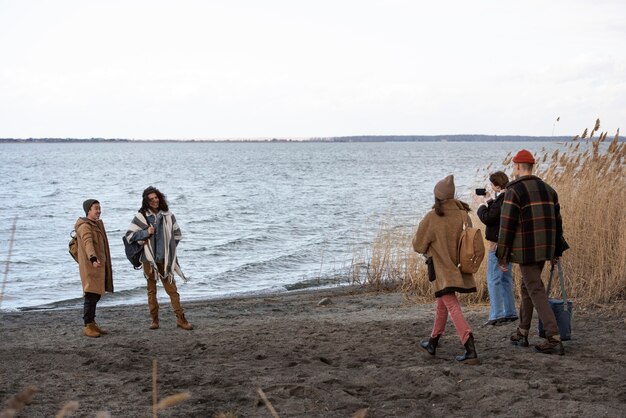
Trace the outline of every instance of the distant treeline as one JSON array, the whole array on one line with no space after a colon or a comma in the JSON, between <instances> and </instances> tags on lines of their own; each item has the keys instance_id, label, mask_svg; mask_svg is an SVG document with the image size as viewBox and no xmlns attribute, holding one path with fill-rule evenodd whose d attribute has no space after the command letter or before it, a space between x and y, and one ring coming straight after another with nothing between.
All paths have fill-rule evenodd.
<instances>
[{"instance_id":1,"label":"distant treeline","mask_svg":"<svg viewBox=\"0 0 626 418\"><path fill-rule=\"evenodd\" d=\"M264 142L330 142L334 143L351 142L499 142L560 142L572 140L574 136L527 136L505 135L433 135L429 136L423 135L364 135L360 136L328 137L318 137L303 139L280 138L262 139L222 139L218 140L204 139L187 139L183 140L169 139L148 140L142 139L96 138L0 138L0 143L74 143L97 142L217 142L221 143ZM624 137L620 137L619 141L624 141Z\"/></svg>"},{"instance_id":2,"label":"distant treeline","mask_svg":"<svg viewBox=\"0 0 626 418\"><path fill-rule=\"evenodd\" d=\"M570 140L574 137L568 136L522 136L506 135L502 136L496 135L435 135L431 136L419 135L370 136L365 135L361 136L354 136L323 138L311 138L311 140L319 142L493 142L497 141L504 142L526 142L530 141L539 142L562 141Z\"/></svg>"}]
</instances>

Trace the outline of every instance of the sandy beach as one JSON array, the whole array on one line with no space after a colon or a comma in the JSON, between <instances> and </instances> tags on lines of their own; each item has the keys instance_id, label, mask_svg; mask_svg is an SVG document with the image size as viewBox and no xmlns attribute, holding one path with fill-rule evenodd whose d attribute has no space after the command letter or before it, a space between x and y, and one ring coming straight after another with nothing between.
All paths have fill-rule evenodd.
<instances>
[{"instance_id":1,"label":"sandy beach","mask_svg":"<svg viewBox=\"0 0 626 418\"><path fill-rule=\"evenodd\" d=\"M108 411L112 417L150 417L152 401L152 360L157 358L159 398L186 391L192 395L187 401L158 413L164 417L211 417L229 413L239 417L272 417L256 390L262 388L280 417L348 417L367 407L367 417L468 416L553 417L626 417L626 327L623 305L608 309L575 309L572 341L565 342L566 356L536 355L531 348L512 347L507 339L516 324L485 328L479 327L487 318L488 306L463 307L473 329L482 365L470 366L456 363L453 357L463 351L450 320L434 359L417 347L420 339L428 335L434 318L434 304L414 304L405 300L401 293L367 293L357 289L345 288L246 298L226 299L186 304L186 316L196 326L192 332L178 329L169 305L161 307L161 329L150 331L147 305L99 308L97 322L110 333L96 340L82 336L82 313L78 310L40 311L1 314L0 331L0 411L15 394L31 384L39 389L17 417L52 417L69 401L79 401L79 409L73 416L94 417L98 411ZM535 324L531 332L530 343L539 342ZM325 306L317 304L326 297L331 302Z\"/></svg>"}]
</instances>

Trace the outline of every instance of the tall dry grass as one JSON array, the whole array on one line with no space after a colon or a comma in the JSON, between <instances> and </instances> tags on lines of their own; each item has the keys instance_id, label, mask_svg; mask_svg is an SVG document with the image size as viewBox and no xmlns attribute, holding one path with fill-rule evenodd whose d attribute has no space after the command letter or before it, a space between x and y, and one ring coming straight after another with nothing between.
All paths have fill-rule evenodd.
<instances>
[{"instance_id":1,"label":"tall dry grass","mask_svg":"<svg viewBox=\"0 0 626 418\"><path fill-rule=\"evenodd\" d=\"M580 140L578 135L554 152L543 150L535 156L537 160L535 174L552 186L558 192L564 225L564 235L571 248L565 254L562 261L567 283L568 296L583 304L605 304L626 298L626 171L624 165L626 158L626 143L619 142L619 130L610 143L606 143L607 132L602 133L594 140ZM411 241L416 228L398 228L382 224L370 248L354 252L352 264L352 282L375 289L384 289L399 286L408 298L418 301L432 300L433 294L426 276L426 269L423 256L413 253ZM487 262L486 257L475 277L477 284L477 292L460 296L467 303L480 303L488 300L486 281ZM512 159L511 152L502 162L502 167L487 166L476 174L481 183L487 182L488 172L500 169L506 171ZM598 119L593 129L585 129L581 138L600 129L600 123ZM475 226L484 227L473 211L470 215ZM519 268L515 265L513 272L516 281L520 278ZM552 286L556 293L560 287ZM547 267L544 273L547 279L548 271ZM519 286L515 288L519 298Z\"/></svg>"},{"instance_id":2,"label":"tall dry grass","mask_svg":"<svg viewBox=\"0 0 626 418\"><path fill-rule=\"evenodd\" d=\"M420 257L412 251L411 244L412 233L407 228L397 227L391 227L386 222L379 226L377 234L373 240L371 248L363 248L354 252L351 267L351 280L353 284L364 286L376 290L386 290L395 289L407 280L416 279L425 273L425 266L420 263Z\"/></svg>"},{"instance_id":3,"label":"tall dry grass","mask_svg":"<svg viewBox=\"0 0 626 418\"><path fill-rule=\"evenodd\" d=\"M563 150L554 152L549 155L544 152L543 163L537 171L537 175L553 186L559 195L564 225L564 236L572 248L565 253L562 261L570 294L579 301L587 303L605 304L615 300L626 298L626 142L619 142L619 131L609 144L605 143L607 136L606 132L594 141L581 142L577 140L567 143ZM599 119L595 125L599 127Z\"/></svg>"}]
</instances>

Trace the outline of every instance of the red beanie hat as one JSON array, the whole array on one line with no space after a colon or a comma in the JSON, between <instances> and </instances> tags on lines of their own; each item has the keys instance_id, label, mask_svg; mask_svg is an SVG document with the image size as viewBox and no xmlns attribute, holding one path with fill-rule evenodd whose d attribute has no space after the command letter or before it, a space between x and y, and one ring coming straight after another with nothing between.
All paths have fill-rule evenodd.
<instances>
[{"instance_id":1,"label":"red beanie hat","mask_svg":"<svg viewBox=\"0 0 626 418\"><path fill-rule=\"evenodd\" d=\"M528 150L523 149L517 153L513 158L512 161L515 163L520 163L535 164L535 160L533 156Z\"/></svg>"}]
</instances>

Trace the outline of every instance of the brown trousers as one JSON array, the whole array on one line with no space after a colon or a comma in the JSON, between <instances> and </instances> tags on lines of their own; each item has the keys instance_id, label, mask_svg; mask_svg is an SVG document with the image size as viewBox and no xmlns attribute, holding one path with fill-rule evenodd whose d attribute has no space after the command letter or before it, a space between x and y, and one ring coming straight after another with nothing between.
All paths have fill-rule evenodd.
<instances>
[{"instance_id":1,"label":"brown trousers","mask_svg":"<svg viewBox=\"0 0 626 418\"><path fill-rule=\"evenodd\" d=\"M147 281L148 305L151 317L154 319L158 319L158 315L159 307L157 299L157 282L150 263L144 261L143 266L144 276L146 277ZM175 281L174 279L170 284L169 280L160 280L167 294L169 295L172 307L177 317L184 313L180 302L180 298ZM161 275L164 275L164 263L157 263L157 267Z\"/></svg>"},{"instance_id":2,"label":"brown trousers","mask_svg":"<svg viewBox=\"0 0 626 418\"><path fill-rule=\"evenodd\" d=\"M537 311L538 317L543 323L545 331L546 337L553 337L560 340L559 330L555 316L548 302L548 297L543 283L541 279L541 275L545 262L541 262L534 264L520 265L522 277L521 290L520 319L519 328L527 331L530 329L533 312L534 307Z\"/></svg>"}]
</instances>

